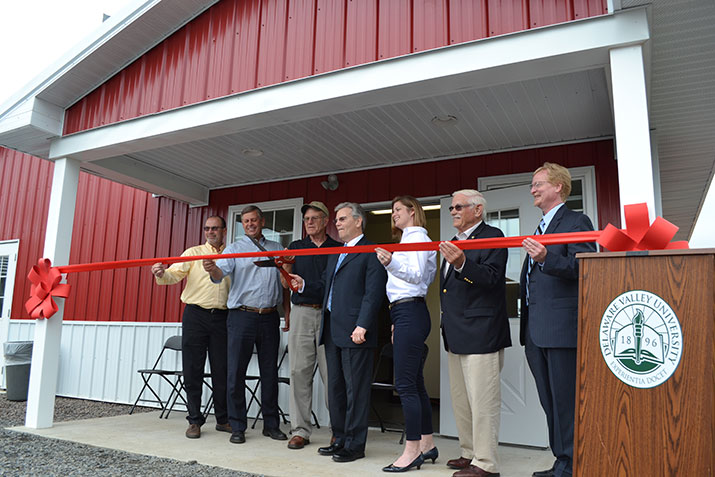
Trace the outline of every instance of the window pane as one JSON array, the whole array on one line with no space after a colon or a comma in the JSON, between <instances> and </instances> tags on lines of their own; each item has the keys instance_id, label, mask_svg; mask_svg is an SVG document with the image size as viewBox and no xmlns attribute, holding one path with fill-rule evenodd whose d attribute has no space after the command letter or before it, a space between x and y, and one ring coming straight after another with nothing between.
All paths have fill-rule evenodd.
<instances>
[{"instance_id":1,"label":"window pane","mask_svg":"<svg viewBox=\"0 0 715 477\"><path fill-rule=\"evenodd\" d=\"M565 203L567 207L571 210L579 212L583 212L584 205L583 202L583 184L581 179L573 179L572 182L572 188L571 193L567 199Z\"/></svg>"},{"instance_id":2,"label":"window pane","mask_svg":"<svg viewBox=\"0 0 715 477\"><path fill-rule=\"evenodd\" d=\"M283 209L275 211L263 211L263 215L265 220L265 225L262 232L266 239L278 242L286 248L293 238L293 217L294 211L291 207L290 209ZM233 241L234 241L245 235L240 219L240 215L237 214L234 229L234 234Z\"/></svg>"}]
</instances>

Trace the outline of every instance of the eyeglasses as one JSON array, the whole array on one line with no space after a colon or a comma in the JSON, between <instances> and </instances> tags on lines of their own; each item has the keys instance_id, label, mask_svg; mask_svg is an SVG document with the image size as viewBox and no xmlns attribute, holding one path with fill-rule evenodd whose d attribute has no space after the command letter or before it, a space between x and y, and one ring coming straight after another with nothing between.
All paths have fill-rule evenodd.
<instances>
[{"instance_id":1,"label":"eyeglasses","mask_svg":"<svg viewBox=\"0 0 715 477\"><path fill-rule=\"evenodd\" d=\"M546 181L536 181L538 182L531 183L528 190L537 189L546 184L550 182Z\"/></svg>"},{"instance_id":2,"label":"eyeglasses","mask_svg":"<svg viewBox=\"0 0 715 477\"><path fill-rule=\"evenodd\" d=\"M205 232L212 231L217 231L222 229L225 227L219 226L204 226L203 229Z\"/></svg>"},{"instance_id":3,"label":"eyeglasses","mask_svg":"<svg viewBox=\"0 0 715 477\"><path fill-rule=\"evenodd\" d=\"M449 212L453 212L451 211L455 210L458 212L459 212L464 208L468 207L472 207L475 205L473 204L456 204L453 206L449 206L448 208Z\"/></svg>"}]
</instances>

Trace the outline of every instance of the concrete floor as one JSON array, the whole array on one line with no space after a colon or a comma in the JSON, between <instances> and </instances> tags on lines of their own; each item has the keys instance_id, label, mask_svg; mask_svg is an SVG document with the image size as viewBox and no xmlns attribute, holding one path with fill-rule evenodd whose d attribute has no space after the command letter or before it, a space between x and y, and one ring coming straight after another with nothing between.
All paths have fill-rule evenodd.
<instances>
[{"instance_id":1,"label":"concrete floor","mask_svg":"<svg viewBox=\"0 0 715 477\"><path fill-rule=\"evenodd\" d=\"M159 419L156 412L56 423L50 429L31 429L21 426L12 429L19 431L107 448L186 461L195 460L202 464L277 477L282 476L329 476L362 477L383 474L380 468L393 462L401 453L400 434L391 432L382 433L377 429L370 429L365 458L351 463L334 463L331 458L318 455L317 448L328 444L330 434L326 427L316 430L311 438L311 444L300 450L288 450L285 441L275 441L261 435L261 422L252 430L247 431L245 444L231 444L227 433L215 431L213 418L204 426L201 438L189 440L183 436L187 425L184 414L173 412L167 420ZM500 449L501 477L528 477L535 471L549 468L554 461L550 451L501 445ZM419 472L420 477L451 475L454 471L446 467L446 460L459 457L459 448L457 439L436 437L440 455L436 464L426 463ZM286 425L282 430L287 433Z\"/></svg>"}]
</instances>

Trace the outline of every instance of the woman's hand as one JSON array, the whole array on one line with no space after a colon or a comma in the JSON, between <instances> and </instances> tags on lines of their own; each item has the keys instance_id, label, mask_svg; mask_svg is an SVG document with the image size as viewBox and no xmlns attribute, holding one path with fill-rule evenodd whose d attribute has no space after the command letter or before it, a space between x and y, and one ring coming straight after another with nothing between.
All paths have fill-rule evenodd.
<instances>
[{"instance_id":1,"label":"woman's hand","mask_svg":"<svg viewBox=\"0 0 715 477\"><path fill-rule=\"evenodd\" d=\"M391 261L392 255L392 253L382 248L377 247L375 250L378 259L383 266L388 266Z\"/></svg>"}]
</instances>

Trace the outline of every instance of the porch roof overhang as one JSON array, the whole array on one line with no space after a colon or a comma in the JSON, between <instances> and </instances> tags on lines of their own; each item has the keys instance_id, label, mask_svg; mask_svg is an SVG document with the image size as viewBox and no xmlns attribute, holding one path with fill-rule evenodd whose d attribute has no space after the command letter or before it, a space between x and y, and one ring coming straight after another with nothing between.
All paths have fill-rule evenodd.
<instances>
[{"instance_id":1,"label":"porch roof overhang","mask_svg":"<svg viewBox=\"0 0 715 477\"><path fill-rule=\"evenodd\" d=\"M61 117L48 115L40 137L48 159L71 157L82 162L83 170L196 205L206 204L211 189L298 177L496 152L505 150L612 137L614 132L610 87L609 49L636 44L652 45L646 8L637 8L606 15L418 53L254 90L61 137ZM688 142L683 126L669 125L677 137L659 129L655 137L659 154L664 216L681 227L681 236L688 237L712 172L714 142L699 134L697 149L688 156L689 187L684 187L678 173L679 154L670 144ZM0 142L23 151L29 142L13 143L7 139L15 132L35 126L15 123L14 128L1 127L5 119L0 116ZM684 108L683 114L701 111L701 107ZM457 121L439 121L432 118L454 116ZM677 91L663 90L660 94L677 96ZM705 124L715 124L711 113ZM646 64L649 83L654 81Z\"/></svg>"},{"instance_id":2,"label":"porch roof overhang","mask_svg":"<svg viewBox=\"0 0 715 477\"><path fill-rule=\"evenodd\" d=\"M83 168L103 176L198 205L206 203L209 189L249 183L468 155L570 141L609 137L613 131L606 67L609 48L645 42L649 37L645 11L639 10L458 45L364 65L229 96L54 139L51 144L49 158L70 157L82 161ZM457 121L439 121L432 118L454 116Z\"/></svg>"}]
</instances>

